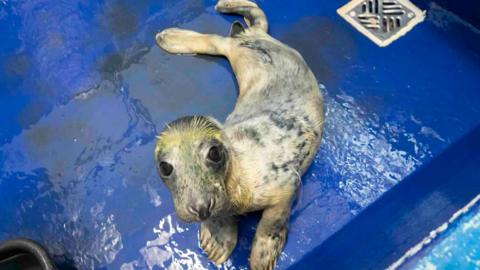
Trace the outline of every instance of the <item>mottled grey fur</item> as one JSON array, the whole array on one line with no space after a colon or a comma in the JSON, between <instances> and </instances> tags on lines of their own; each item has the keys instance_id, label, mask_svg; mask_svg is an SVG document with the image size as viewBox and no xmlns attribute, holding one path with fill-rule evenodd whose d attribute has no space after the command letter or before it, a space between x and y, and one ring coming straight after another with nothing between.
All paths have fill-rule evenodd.
<instances>
[{"instance_id":1,"label":"mottled grey fur","mask_svg":"<svg viewBox=\"0 0 480 270\"><path fill-rule=\"evenodd\" d=\"M263 210L262 218L257 228L250 259L251 269L272 269L286 241L288 222L292 202L300 184L301 176L309 166L319 146L323 124L323 100L315 77L299 53L268 35L268 24L265 15L257 5L247 0L220 0L216 7L219 12L242 14L250 27L246 28L236 21L232 26L230 37L203 34L181 29L166 29L156 36L159 46L171 53L189 54L194 53L226 56L232 65L240 88L240 94L234 110L228 117L223 126L213 119L205 117L194 117L182 124L172 123L161 136L157 145L157 163L167 162L174 167L172 175L163 178L174 196L176 210L181 218L188 221L197 220L202 221L200 235L201 245L212 260L219 264L228 258L237 243L237 215L253 211ZM212 144L213 137L221 147L224 157L224 165L212 166L206 153ZM199 215L201 208L207 215ZM169 132L177 137L166 136Z\"/></svg>"}]
</instances>

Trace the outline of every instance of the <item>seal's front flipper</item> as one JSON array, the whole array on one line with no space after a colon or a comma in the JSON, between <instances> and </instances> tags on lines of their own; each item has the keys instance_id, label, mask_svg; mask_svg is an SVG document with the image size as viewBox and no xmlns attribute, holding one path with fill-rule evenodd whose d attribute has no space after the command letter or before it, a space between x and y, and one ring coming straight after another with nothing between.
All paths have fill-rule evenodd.
<instances>
[{"instance_id":1,"label":"seal's front flipper","mask_svg":"<svg viewBox=\"0 0 480 270\"><path fill-rule=\"evenodd\" d=\"M276 262L279 256L282 251L286 241L288 229L288 220L290 213L291 204L287 203L271 207L264 210L262 217L257 229L250 258L250 268L253 270L271 270L275 268Z\"/></svg>"},{"instance_id":2,"label":"seal's front flipper","mask_svg":"<svg viewBox=\"0 0 480 270\"><path fill-rule=\"evenodd\" d=\"M212 218L202 223L200 231L200 242L202 247L207 254L209 259L215 262L215 264L219 265L227 260L231 254L237 243L238 227L236 217L226 217L222 218Z\"/></svg>"}]
</instances>

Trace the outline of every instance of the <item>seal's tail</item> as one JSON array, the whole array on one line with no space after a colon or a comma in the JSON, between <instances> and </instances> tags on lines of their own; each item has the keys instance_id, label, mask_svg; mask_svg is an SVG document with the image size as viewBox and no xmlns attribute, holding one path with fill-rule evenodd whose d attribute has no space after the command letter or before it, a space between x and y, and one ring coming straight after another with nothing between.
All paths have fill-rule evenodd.
<instances>
[{"instance_id":1,"label":"seal's tail","mask_svg":"<svg viewBox=\"0 0 480 270\"><path fill-rule=\"evenodd\" d=\"M265 14L255 3L248 0L219 0L215 8L218 12L225 13L233 13L238 14L243 16L248 26L253 29L258 29L267 33L268 29L268 22Z\"/></svg>"}]
</instances>

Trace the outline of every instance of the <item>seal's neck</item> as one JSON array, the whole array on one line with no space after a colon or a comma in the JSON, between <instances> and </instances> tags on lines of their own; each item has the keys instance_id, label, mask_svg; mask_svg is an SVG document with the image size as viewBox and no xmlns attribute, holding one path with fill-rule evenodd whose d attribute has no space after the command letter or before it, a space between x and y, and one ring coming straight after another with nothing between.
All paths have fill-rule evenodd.
<instances>
[{"instance_id":1,"label":"seal's neck","mask_svg":"<svg viewBox=\"0 0 480 270\"><path fill-rule=\"evenodd\" d=\"M250 206L252 202L252 195L251 191L245 184L245 178L242 182L242 177L245 177L244 170L241 165L240 159L239 155L232 151L230 158L229 167L226 180L226 186L227 192L229 196L231 204L236 212L241 213L246 212Z\"/></svg>"}]
</instances>

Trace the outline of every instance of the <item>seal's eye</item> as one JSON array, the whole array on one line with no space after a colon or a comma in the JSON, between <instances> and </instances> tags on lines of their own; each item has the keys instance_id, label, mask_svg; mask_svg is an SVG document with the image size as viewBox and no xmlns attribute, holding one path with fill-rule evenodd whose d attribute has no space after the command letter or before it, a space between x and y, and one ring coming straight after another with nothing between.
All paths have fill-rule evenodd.
<instances>
[{"instance_id":1,"label":"seal's eye","mask_svg":"<svg viewBox=\"0 0 480 270\"><path fill-rule=\"evenodd\" d=\"M166 177L170 176L173 171L173 166L170 164L166 162L162 161L159 166L160 170L161 177L162 176Z\"/></svg>"},{"instance_id":2,"label":"seal's eye","mask_svg":"<svg viewBox=\"0 0 480 270\"><path fill-rule=\"evenodd\" d=\"M222 154L218 146L212 146L209 150L207 157L211 162L218 163L222 160Z\"/></svg>"}]
</instances>

